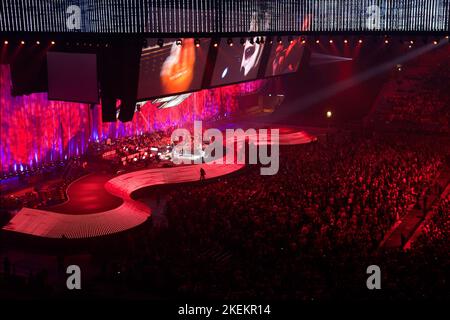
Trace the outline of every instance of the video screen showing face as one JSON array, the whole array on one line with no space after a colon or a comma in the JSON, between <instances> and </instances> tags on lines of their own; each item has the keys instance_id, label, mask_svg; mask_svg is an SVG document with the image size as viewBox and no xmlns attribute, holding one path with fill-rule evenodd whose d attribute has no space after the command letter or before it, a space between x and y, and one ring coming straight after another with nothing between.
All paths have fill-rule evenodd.
<instances>
[{"instance_id":1,"label":"video screen showing face","mask_svg":"<svg viewBox=\"0 0 450 320\"><path fill-rule=\"evenodd\" d=\"M210 43L210 39L202 39L196 40L192 38L186 38L184 39L166 39L161 43L157 44L157 39L147 39L148 46L142 50L141 56L137 99L143 99L180 93L188 91L193 91L201 89L202 82Z\"/></svg>"},{"instance_id":2,"label":"video screen showing face","mask_svg":"<svg viewBox=\"0 0 450 320\"><path fill-rule=\"evenodd\" d=\"M304 49L303 45L301 43L301 38L294 37L291 41L286 37L281 37L282 42L275 41L273 42L270 55L266 69L265 77L275 76L297 72L303 55Z\"/></svg>"},{"instance_id":3,"label":"video screen showing face","mask_svg":"<svg viewBox=\"0 0 450 320\"><path fill-rule=\"evenodd\" d=\"M227 38L222 38L218 49L218 53L211 83L212 86L216 86L256 79L258 75L264 44L260 42L261 37L255 37L251 43L249 39L246 39L245 43L241 45L241 38L233 38L231 43Z\"/></svg>"}]
</instances>

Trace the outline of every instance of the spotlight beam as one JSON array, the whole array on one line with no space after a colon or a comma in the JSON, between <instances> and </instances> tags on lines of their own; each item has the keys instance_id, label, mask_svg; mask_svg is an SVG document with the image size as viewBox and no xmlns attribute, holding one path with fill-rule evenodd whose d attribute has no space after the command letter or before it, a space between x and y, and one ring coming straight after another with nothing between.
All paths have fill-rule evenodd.
<instances>
[{"instance_id":1,"label":"spotlight beam","mask_svg":"<svg viewBox=\"0 0 450 320\"><path fill-rule=\"evenodd\" d=\"M339 93L349 89L357 85L392 69L396 64L403 64L437 48L447 45L447 39L442 39L438 45L430 44L413 50L402 56L381 64L345 80L339 82L300 98L292 104L300 104L303 110L318 103ZM299 109L291 108L286 113L278 115L282 118L288 117L291 114L300 111Z\"/></svg>"},{"instance_id":2,"label":"spotlight beam","mask_svg":"<svg viewBox=\"0 0 450 320\"><path fill-rule=\"evenodd\" d=\"M323 54L319 53L312 53L311 56L311 63L309 63L313 66L326 64L338 62L348 61L352 61L354 59L350 58L332 55Z\"/></svg>"}]
</instances>

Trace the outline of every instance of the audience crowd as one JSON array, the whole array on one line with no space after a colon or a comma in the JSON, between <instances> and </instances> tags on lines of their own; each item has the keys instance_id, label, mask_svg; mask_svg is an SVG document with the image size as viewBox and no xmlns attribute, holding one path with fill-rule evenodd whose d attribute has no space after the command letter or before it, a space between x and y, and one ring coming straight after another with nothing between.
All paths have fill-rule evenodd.
<instances>
[{"instance_id":1,"label":"audience crowd","mask_svg":"<svg viewBox=\"0 0 450 320\"><path fill-rule=\"evenodd\" d=\"M389 230L415 205L421 203L421 197L430 189L435 188L436 178L444 167L449 143L444 138L374 134L370 139L357 134L338 133L326 140L298 146L282 146L280 150L280 172L273 176L261 176L258 166L250 166L233 175L210 181L201 181L191 186L177 186L149 192L159 207L153 211L167 219L167 225L153 224L151 220L139 228L112 238L94 241L90 249L97 272L92 292L105 293L103 288L113 285L118 296L133 292L161 297L193 297L239 299L249 298L314 300L319 299L333 299L398 298L410 299L417 298L446 297L445 271L450 265L448 257L449 209L448 200L440 203L433 219L428 222L422 235L410 251L387 251L379 247ZM366 267L373 264L383 267L383 295L378 295L366 289Z\"/></svg>"},{"instance_id":2,"label":"audience crowd","mask_svg":"<svg viewBox=\"0 0 450 320\"><path fill-rule=\"evenodd\" d=\"M420 129L426 131L450 133L450 97L448 94L448 85L450 82L450 54L447 46L426 56L420 57L410 63L396 69L382 92L383 97L378 108L378 115L384 121L403 127L408 127L415 130Z\"/></svg>"},{"instance_id":3,"label":"audience crowd","mask_svg":"<svg viewBox=\"0 0 450 320\"><path fill-rule=\"evenodd\" d=\"M100 266L99 285L115 283L120 293L125 295L133 290L155 296L243 299L249 298L314 300L319 299L352 299L381 298L428 299L432 297L448 297L445 281L445 272L450 264L444 249L449 241L442 241L443 246L435 246L436 239L425 232L423 243L427 249L405 252L401 250L387 251L379 246L388 232L419 200L428 189L435 188L436 177L443 168L448 145L439 138L409 136L375 135L370 138L363 138L358 135L339 134L327 140L299 146L285 146L281 148L280 172L273 176L260 176L259 168L251 166L233 175L212 181L202 181L193 186L182 186L150 192L158 204L161 197L165 197L165 209L158 213L167 219L167 226L146 224L139 229L103 243L97 242L92 247L95 263ZM374 263L383 268L383 295L374 293L366 288L366 268ZM439 225L448 232L448 207L442 207L442 220Z\"/></svg>"}]
</instances>

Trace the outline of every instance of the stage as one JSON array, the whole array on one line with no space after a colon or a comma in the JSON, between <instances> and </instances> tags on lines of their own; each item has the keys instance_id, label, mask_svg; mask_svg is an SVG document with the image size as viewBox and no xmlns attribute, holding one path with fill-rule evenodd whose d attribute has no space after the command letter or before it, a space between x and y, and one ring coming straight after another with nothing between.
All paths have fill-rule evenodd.
<instances>
[{"instance_id":1,"label":"stage","mask_svg":"<svg viewBox=\"0 0 450 320\"><path fill-rule=\"evenodd\" d=\"M206 172L206 179L212 179L233 173L243 168L244 164L195 164L191 165L176 165L172 167L163 167L136 171L114 177L101 173L92 173L75 181L68 186L67 193L68 199L65 203L42 210L27 208L22 208L2 230L40 237L58 239L64 238L71 239L81 239L108 235L124 231L138 226L146 221L151 215L151 209L143 203L133 199L132 194L141 189L159 185L198 182L200 177L200 167L204 168ZM292 145L308 143L315 140L314 136L302 130L294 130L290 128L280 128L280 145Z\"/></svg>"}]
</instances>

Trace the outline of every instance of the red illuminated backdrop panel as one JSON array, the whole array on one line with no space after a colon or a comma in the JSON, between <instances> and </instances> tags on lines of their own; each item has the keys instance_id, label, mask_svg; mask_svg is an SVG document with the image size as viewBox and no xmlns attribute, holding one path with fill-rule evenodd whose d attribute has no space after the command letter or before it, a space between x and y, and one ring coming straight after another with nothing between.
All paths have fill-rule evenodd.
<instances>
[{"instance_id":1,"label":"red illuminated backdrop panel","mask_svg":"<svg viewBox=\"0 0 450 320\"><path fill-rule=\"evenodd\" d=\"M52 101L48 100L47 94L43 93L17 97L11 97L11 82L10 69L8 65L0 65L0 156L1 162L0 169L4 171L19 170L21 166L33 166L41 162L61 159L83 153L86 149L90 139L103 139L138 134L149 131L167 128L173 126L182 126L195 120L207 120L219 116L227 116L239 110L237 96L258 90L266 80L262 80L209 90L205 90L194 93L177 107L168 109L159 110L149 102L144 105L139 113L135 114L133 121L126 123L101 123L101 106L97 105L91 110L87 104Z\"/></svg>"}]
</instances>

